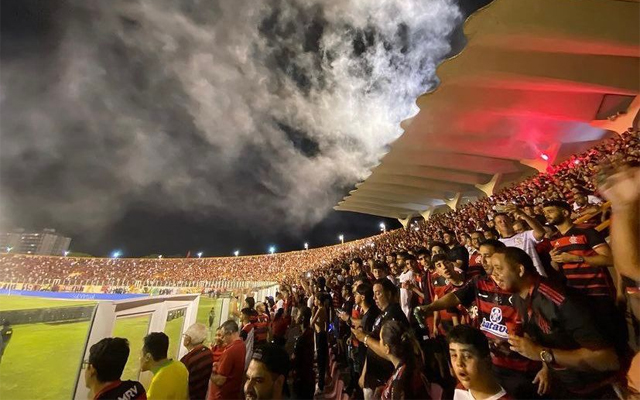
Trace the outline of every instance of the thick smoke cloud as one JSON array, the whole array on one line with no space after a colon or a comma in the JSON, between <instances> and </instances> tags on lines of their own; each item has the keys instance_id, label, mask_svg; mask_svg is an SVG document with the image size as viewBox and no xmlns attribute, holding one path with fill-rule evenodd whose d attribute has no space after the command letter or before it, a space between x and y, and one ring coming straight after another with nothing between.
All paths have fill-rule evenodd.
<instances>
[{"instance_id":1,"label":"thick smoke cloud","mask_svg":"<svg viewBox=\"0 0 640 400\"><path fill-rule=\"evenodd\" d=\"M136 0L93 1L69 0L60 6L45 33L30 39L38 43L31 47L22 43L3 51L0 80L1 108L2 223L7 226L48 221L73 232L96 231L107 228L134 204L161 211L181 210L208 217L225 214L241 223L308 227L322 219L344 193L339 191L362 179L385 152L385 147L401 133L399 122L415 113L415 97L436 85L435 67L450 52L449 36L462 17L453 0L353 1L334 0L214 1Z\"/></svg>"}]
</instances>

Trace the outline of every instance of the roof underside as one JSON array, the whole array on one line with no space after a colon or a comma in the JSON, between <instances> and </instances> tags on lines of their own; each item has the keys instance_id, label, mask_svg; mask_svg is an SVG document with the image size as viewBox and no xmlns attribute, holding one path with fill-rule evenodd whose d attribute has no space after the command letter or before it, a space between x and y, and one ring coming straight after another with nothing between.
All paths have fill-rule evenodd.
<instances>
[{"instance_id":1,"label":"roof underside","mask_svg":"<svg viewBox=\"0 0 640 400\"><path fill-rule=\"evenodd\" d=\"M469 43L459 55L443 63L437 70L441 83L437 89L418 98L419 114L401 123L405 133L390 146L390 151L364 182L358 184L334 209L402 219L418 215L442 206L457 195L472 199L484 194L477 186L487 184L495 176L502 185L535 173L547 166L541 155L546 154L551 162L558 162L573 154L585 150L614 130L625 131L640 107L640 43L640 2L620 0L496 0L468 18L463 29ZM629 113L612 122L609 118L620 111Z\"/></svg>"}]
</instances>

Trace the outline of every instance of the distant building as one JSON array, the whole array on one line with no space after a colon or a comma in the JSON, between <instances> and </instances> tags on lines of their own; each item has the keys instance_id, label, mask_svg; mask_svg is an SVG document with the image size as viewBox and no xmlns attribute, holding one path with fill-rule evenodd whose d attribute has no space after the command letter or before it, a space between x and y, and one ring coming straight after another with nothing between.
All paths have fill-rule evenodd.
<instances>
[{"instance_id":1,"label":"distant building","mask_svg":"<svg viewBox=\"0 0 640 400\"><path fill-rule=\"evenodd\" d=\"M14 231L6 233L0 233L0 251L14 253L40 255L64 255L70 246L71 238L60 235L53 229L44 229L38 232L27 232L23 229L18 229Z\"/></svg>"}]
</instances>

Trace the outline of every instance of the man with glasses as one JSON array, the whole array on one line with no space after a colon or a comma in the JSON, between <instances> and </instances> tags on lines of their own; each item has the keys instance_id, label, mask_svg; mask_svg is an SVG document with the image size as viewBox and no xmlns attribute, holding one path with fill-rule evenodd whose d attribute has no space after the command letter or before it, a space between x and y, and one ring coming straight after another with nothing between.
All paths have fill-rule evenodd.
<instances>
[{"instance_id":1,"label":"man with glasses","mask_svg":"<svg viewBox=\"0 0 640 400\"><path fill-rule=\"evenodd\" d=\"M90 389L93 400L104 399L115 399L146 400L147 398L144 387L138 382L129 380L123 381L120 380L130 352L129 345L127 339L121 338L104 338L97 343L91 346L89 352L89 359L84 361L82 366L84 370L85 386Z\"/></svg>"},{"instance_id":2,"label":"man with glasses","mask_svg":"<svg viewBox=\"0 0 640 400\"><path fill-rule=\"evenodd\" d=\"M189 398L193 400L198 399L205 399L207 391L209 379L212 371L213 357L212 351L203 344L207 336L207 327L201 323L195 323L188 328L183 336L183 344L189 352L179 360L187 367L189 374Z\"/></svg>"},{"instance_id":3,"label":"man with glasses","mask_svg":"<svg viewBox=\"0 0 640 400\"><path fill-rule=\"evenodd\" d=\"M225 347L219 361L214 366L208 398L209 400L226 399L240 399L244 397L242 384L245 368L245 363L246 349L244 343L240 337L238 324L233 320L228 320L221 325L220 329L222 342Z\"/></svg>"}]
</instances>

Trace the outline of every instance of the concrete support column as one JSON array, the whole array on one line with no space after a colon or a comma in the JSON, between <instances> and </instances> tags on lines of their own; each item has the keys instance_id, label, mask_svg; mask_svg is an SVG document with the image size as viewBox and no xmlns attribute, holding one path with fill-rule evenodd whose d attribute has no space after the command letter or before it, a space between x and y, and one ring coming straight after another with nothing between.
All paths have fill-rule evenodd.
<instances>
[{"instance_id":1,"label":"concrete support column","mask_svg":"<svg viewBox=\"0 0 640 400\"><path fill-rule=\"evenodd\" d=\"M433 212L435 208L436 207L429 207L427 210L420 212L421 215L424 219L426 221L429 219Z\"/></svg>"},{"instance_id":2,"label":"concrete support column","mask_svg":"<svg viewBox=\"0 0 640 400\"><path fill-rule=\"evenodd\" d=\"M453 210L456 210L459 204L462 194L463 193L459 192L453 197L455 198L448 200L449 199L445 199L445 202L447 206Z\"/></svg>"},{"instance_id":3,"label":"concrete support column","mask_svg":"<svg viewBox=\"0 0 640 400\"><path fill-rule=\"evenodd\" d=\"M502 173L496 173L498 174L494 174L492 178L488 183L484 184L477 184L474 186L483 192L488 196L491 196L495 193L495 189L497 186L502 177Z\"/></svg>"},{"instance_id":4,"label":"concrete support column","mask_svg":"<svg viewBox=\"0 0 640 400\"><path fill-rule=\"evenodd\" d=\"M412 218L413 217L409 216L408 217L404 219L398 218L398 220L402 225L405 229L407 229Z\"/></svg>"}]
</instances>

